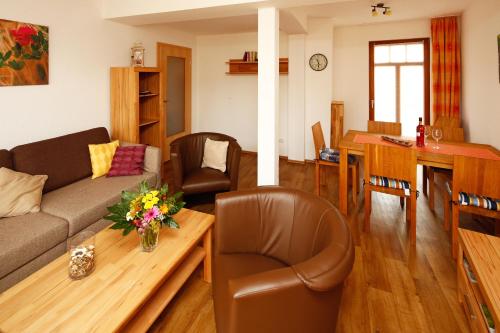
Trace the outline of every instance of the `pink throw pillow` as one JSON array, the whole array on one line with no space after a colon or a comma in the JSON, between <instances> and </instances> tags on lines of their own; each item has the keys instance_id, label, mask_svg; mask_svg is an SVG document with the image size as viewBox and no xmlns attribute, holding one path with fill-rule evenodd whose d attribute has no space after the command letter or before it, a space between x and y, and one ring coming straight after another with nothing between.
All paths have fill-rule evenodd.
<instances>
[{"instance_id":1,"label":"pink throw pillow","mask_svg":"<svg viewBox=\"0 0 500 333\"><path fill-rule=\"evenodd\" d=\"M141 175L143 172L145 151L146 147L144 144L139 146L132 146L118 147L115 152L112 162L111 167L106 177L124 176L133 175Z\"/></svg>"}]
</instances>

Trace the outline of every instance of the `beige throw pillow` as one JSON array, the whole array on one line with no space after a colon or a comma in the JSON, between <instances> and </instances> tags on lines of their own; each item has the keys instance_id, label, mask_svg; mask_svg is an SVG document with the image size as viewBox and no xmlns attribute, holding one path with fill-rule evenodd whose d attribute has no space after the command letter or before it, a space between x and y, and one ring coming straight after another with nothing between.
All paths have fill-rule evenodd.
<instances>
[{"instance_id":1,"label":"beige throw pillow","mask_svg":"<svg viewBox=\"0 0 500 333\"><path fill-rule=\"evenodd\" d=\"M204 153L203 157L202 168L208 167L224 172L226 171L226 164L227 152L229 141L215 141L207 138L204 149Z\"/></svg>"},{"instance_id":2,"label":"beige throw pillow","mask_svg":"<svg viewBox=\"0 0 500 333\"><path fill-rule=\"evenodd\" d=\"M0 218L17 216L40 211L40 206L43 188L48 176L44 175L37 175L33 176L28 174L14 171L4 167L3 166L0 170Z\"/></svg>"}]
</instances>

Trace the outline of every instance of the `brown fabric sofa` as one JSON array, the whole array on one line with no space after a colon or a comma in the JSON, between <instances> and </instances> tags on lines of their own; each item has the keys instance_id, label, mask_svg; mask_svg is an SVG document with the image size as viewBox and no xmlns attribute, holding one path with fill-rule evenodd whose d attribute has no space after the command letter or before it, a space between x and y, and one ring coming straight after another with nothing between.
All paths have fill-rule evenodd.
<instances>
[{"instance_id":1,"label":"brown fabric sofa","mask_svg":"<svg viewBox=\"0 0 500 333\"><path fill-rule=\"evenodd\" d=\"M170 158L172 165L174 177L174 185L176 191L182 191L185 195L236 190L238 185L239 168L241 148L235 139L229 136L223 134L206 132L201 132L188 135L177 139L172 142L170 146L171 151ZM207 138L218 141L229 141L227 156L227 169L225 173L209 168L201 168L204 150L204 145Z\"/></svg>"},{"instance_id":2,"label":"brown fabric sofa","mask_svg":"<svg viewBox=\"0 0 500 333\"><path fill-rule=\"evenodd\" d=\"M296 190L273 187L262 187L258 189L218 194L215 207L215 246L214 250L213 287L216 324L218 333L273 332L334 332L345 279L352 269L354 258L354 249L349 228L337 209L328 202L315 195Z\"/></svg>"},{"instance_id":3,"label":"brown fabric sofa","mask_svg":"<svg viewBox=\"0 0 500 333\"><path fill-rule=\"evenodd\" d=\"M107 207L118 201L122 190L134 190L141 181L147 180L150 185L155 186L161 182L160 170L161 156L160 149L147 146L145 160L145 172L139 176L113 177L109 178L101 177L94 180L90 178L92 174L88 145L109 142L109 134L105 128L96 128L90 130L15 147L9 151L0 149L0 167L6 167L23 173L48 175L48 179L45 183L40 212L16 217L0 218L0 292L18 282L65 252L68 238L83 230L98 231L109 225L109 221L102 219L107 213ZM120 145L130 145L125 142Z\"/></svg>"}]
</instances>

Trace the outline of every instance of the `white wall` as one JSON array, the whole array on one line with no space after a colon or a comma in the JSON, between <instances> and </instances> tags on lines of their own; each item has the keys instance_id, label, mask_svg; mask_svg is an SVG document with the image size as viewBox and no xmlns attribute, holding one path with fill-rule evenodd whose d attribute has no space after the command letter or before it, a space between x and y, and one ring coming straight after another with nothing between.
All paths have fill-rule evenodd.
<instances>
[{"instance_id":1,"label":"white wall","mask_svg":"<svg viewBox=\"0 0 500 333\"><path fill-rule=\"evenodd\" d=\"M326 145L329 146L330 138L330 107L332 99L332 77L333 73L332 58L333 53L332 49L333 27L332 21L328 19L310 19L308 22L308 34L306 35L305 56L306 67L305 78L305 127L304 131L305 135L305 158L311 160L315 158L315 152L311 126L319 120L322 126ZM309 67L309 60L312 55L318 53L325 54L329 62L326 68L322 71L315 71Z\"/></svg>"},{"instance_id":2,"label":"white wall","mask_svg":"<svg viewBox=\"0 0 500 333\"><path fill-rule=\"evenodd\" d=\"M497 41L497 36L500 32L500 2L496 0L482 0L480 1L473 1L463 14L462 19L462 66L463 72L462 101L462 122L468 137L472 142L491 144L500 150L500 100L499 65Z\"/></svg>"},{"instance_id":3,"label":"white wall","mask_svg":"<svg viewBox=\"0 0 500 333\"><path fill-rule=\"evenodd\" d=\"M212 131L224 133L236 138L244 150L257 151L257 75L227 75L228 67L226 63L229 59L241 59L245 51L257 50L257 33L250 33L215 35L197 37L197 59L199 66L196 76L196 83L198 91L198 107L193 116L193 131ZM279 125L280 131L280 155L287 155L287 95L288 89L287 85L288 79L286 75L280 75ZM288 37L283 31L280 35L280 57L288 57Z\"/></svg>"},{"instance_id":4,"label":"white wall","mask_svg":"<svg viewBox=\"0 0 500 333\"><path fill-rule=\"evenodd\" d=\"M287 129L288 133L288 159L296 161L303 161L305 156L305 70L306 66L305 53L306 34L289 35L289 64L288 87L288 111L287 115L288 121Z\"/></svg>"},{"instance_id":5,"label":"white wall","mask_svg":"<svg viewBox=\"0 0 500 333\"><path fill-rule=\"evenodd\" d=\"M369 99L369 41L430 37L430 19L397 22L343 27L335 27L333 35L333 100L345 101L344 132L349 129L366 130L367 122L369 115L368 103Z\"/></svg>"},{"instance_id":6,"label":"white wall","mask_svg":"<svg viewBox=\"0 0 500 333\"><path fill-rule=\"evenodd\" d=\"M191 47L195 46L195 39L192 35L157 26L142 28L131 27L101 19L100 0L54 0L50 1L19 0L1 2L1 18L49 26L49 85L41 86L0 87L0 148L10 148L16 145L99 126L110 127L109 108L109 67L114 66L129 66L130 48L135 41L142 41L146 49L145 60L147 66L156 66L156 42L161 41Z\"/></svg>"}]
</instances>

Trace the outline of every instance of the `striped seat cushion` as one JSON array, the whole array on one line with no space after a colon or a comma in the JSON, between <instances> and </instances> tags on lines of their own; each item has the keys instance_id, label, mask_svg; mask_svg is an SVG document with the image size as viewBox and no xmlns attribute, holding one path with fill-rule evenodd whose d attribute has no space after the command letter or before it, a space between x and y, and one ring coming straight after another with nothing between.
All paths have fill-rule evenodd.
<instances>
[{"instance_id":1,"label":"striped seat cushion","mask_svg":"<svg viewBox=\"0 0 500 333\"><path fill-rule=\"evenodd\" d=\"M410 185L409 182L386 177L376 176L370 176L370 184L372 185L385 187L399 189L410 189Z\"/></svg>"},{"instance_id":2,"label":"striped seat cushion","mask_svg":"<svg viewBox=\"0 0 500 333\"><path fill-rule=\"evenodd\" d=\"M483 196L479 196L474 194L470 194L463 192L459 192L458 201L460 205L469 206L474 206L484 208L490 210L496 211L500 211L500 200L487 197Z\"/></svg>"},{"instance_id":3,"label":"striped seat cushion","mask_svg":"<svg viewBox=\"0 0 500 333\"><path fill-rule=\"evenodd\" d=\"M330 148L325 148L320 151L320 159L326 161L337 163L341 162L340 161L340 152L337 150ZM356 160L354 156L350 155L348 155L348 163L351 164L355 163Z\"/></svg>"}]
</instances>

